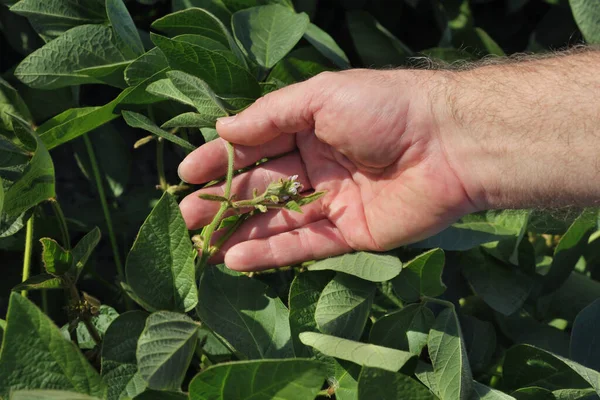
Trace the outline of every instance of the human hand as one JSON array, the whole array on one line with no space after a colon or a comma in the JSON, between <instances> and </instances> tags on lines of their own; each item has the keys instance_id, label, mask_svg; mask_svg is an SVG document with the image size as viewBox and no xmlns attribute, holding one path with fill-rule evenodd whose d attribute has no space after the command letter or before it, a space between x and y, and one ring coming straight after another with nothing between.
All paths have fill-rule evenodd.
<instances>
[{"instance_id":1,"label":"human hand","mask_svg":"<svg viewBox=\"0 0 600 400\"><path fill-rule=\"evenodd\" d=\"M226 170L227 158L223 139L235 144L237 169L248 166L265 157L280 156L234 178L232 192L238 199L251 198L254 187L261 193L270 182L297 174L305 190L327 191L322 199L303 208L303 213L273 210L248 220L226 243L220 256L231 269L254 270L332 256L355 250L382 251L422 239L439 231L464 214L474 211L462 183L448 163L436 123L436 105L433 100L438 71L387 71L351 70L337 73L326 73L267 95L238 115L218 122L217 129L222 139L207 143L189 155L180 165L179 174L186 182L198 184L223 176ZM195 229L208 224L219 204L198 198L198 193L223 194L223 187L210 187L189 195L179 204L189 229Z\"/></svg>"}]
</instances>

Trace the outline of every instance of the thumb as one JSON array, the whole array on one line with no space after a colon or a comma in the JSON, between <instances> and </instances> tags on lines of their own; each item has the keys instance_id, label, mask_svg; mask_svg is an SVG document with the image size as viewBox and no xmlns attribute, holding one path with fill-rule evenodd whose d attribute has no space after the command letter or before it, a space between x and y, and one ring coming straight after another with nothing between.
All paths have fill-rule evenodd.
<instances>
[{"instance_id":1,"label":"thumb","mask_svg":"<svg viewBox=\"0 0 600 400\"><path fill-rule=\"evenodd\" d=\"M322 102L321 97L322 89L315 85L315 77L305 82L294 84L270 93L260 98L253 104L238 115L222 118L217 121L216 127L217 131L222 138L235 144L250 146L260 145L273 139L283 133L294 133L314 127L314 114L319 108Z\"/></svg>"}]
</instances>

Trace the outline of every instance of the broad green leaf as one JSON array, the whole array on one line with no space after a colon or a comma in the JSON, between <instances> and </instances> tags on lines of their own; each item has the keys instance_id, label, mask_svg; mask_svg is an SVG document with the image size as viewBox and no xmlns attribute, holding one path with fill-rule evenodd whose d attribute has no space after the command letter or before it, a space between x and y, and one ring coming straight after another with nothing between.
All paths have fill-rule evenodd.
<instances>
[{"instance_id":1,"label":"broad green leaf","mask_svg":"<svg viewBox=\"0 0 600 400\"><path fill-rule=\"evenodd\" d=\"M556 400L552 392L546 389L538 387L528 387L524 388L521 388L511 393L511 397L515 398L517 400Z\"/></svg>"},{"instance_id":2,"label":"broad green leaf","mask_svg":"<svg viewBox=\"0 0 600 400\"><path fill-rule=\"evenodd\" d=\"M193 34L207 37L217 41L229 48L230 46L229 35L223 23L207 10L199 8L191 8L169 14L152 22L152 28L172 36L187 34Z\"/></svg>"},{"instance_id":3,"label":"broad green leaf","mask_svg":"<svg viewBox=\"0 0 600 400\"><path fill-rule=\"evenodd\" d=\"M582 255L592 230L596 228L598 213L598 209L586 209L582 213L572 224L567 231L562 237L558 245L555 249L552 264L550 269L544 277L544 295L556 290L564 283L574 269L577 262Z\"/></svg>"},{"instance_id":4,"label":"broad green leaf","mask_svg":"<svg viewBox=\"0 0 600 400\"><path fill-rule=\"evenodd\" d=\"M584 37L589 44L600 44L600 6L597 1L591 0L569 0L572 12L576 22Z\"/></svg>"},{"instance_id":5,"label":"broad green leaf","mask_svg":"<svg viewBox=\"0 0 600 400\"><path fill-rule=\"evenodd\" d=\"M322 72L332 70L327 60L313 48L309 47L303 47L292 51L283 59L277 63L270 73L267 79L267 83L276 83L282 87L294 83L304 81Z\"/></svg>"},{"instance_id":6,"label":"broad green leaf","mask_svg":"<svg viewBox=\"0 0 600 400\"><path fill-rule=\"evenodd\" d=\"M380 67L402 65L406 63L407 58L413 55L412 51L378 22L373 16L364 11L350 11L346 15L349 30L354 46L358 53L365 67Z\"/></svg>"},{"instance_id":7,"label":"broad green leaf","mask_svg":"<svg viewBox=\"0 0 600 400\"><path fill-rule=\"evenodd\" d=\"M442 273L445 261L445 255L442 249L433 249L418 256L414 259L404 265L404 270L401 275L397 277L392 281L395 291L399 297L406 301L415 302L419 300L422 296L437 297L444 293L446 286L442 281Z\"/></svg>"},{"instance_id":8,"label":"broad green leaf","mask_svg":"<svg viewBox=\"0 0 600 400\"><path fill-rule=\"evenodd\" d=\"M326 375L324 366L321 362L305 359L290 359L288 360L259 360L228 363L212 366L198 374L192 381L189 388L189 400L268 399L302 400L315 398L323 383Z\"/></svg>"},{"instance_id":9,"label":"broad green leaf","mask_svg":"<svg viewBox=\"0 0 600 400\"><path fill-rule=\"evenodd\" d=\"M199 324L185 315L168 311L160 311L150 315L146 321L146 325L138 341L137 352L137 363L140 375L148 384L148 388L159 390L179 390L191 361L196 346Z\"/></svg>"},{"instance_id":10,"label":"broad green leaf","mask_svg":"<svg viewBox=\"0 0 600 400\"><path fill-rule=\"evenodd\" d=\"M350 68L350 63L345 53L328 33L319 28L317 25L310 23L304 34L304 38L312 44L323 56L332 61L335 65L341 69L346 69Z\"/></svg>"},{"instance_id":11,"label":"broad green leaf","mask_svg":"<svg viewBox=\"0 0 600 400\"><path fill-rule=\"evenodd\" d=\"M62 144L74 139L99 127L104 124L109 122L118 117L119 113L116 108L133 90L133 88L128 88L122 92L112 101L103 106L78 108L68 110L58 115L47 121L38 128L37 132L48 149L52 149Z\"/></svg>"},{"instance_id":12,"label":"broad green leaf","mask_svg":"<svg viewBox=\"0 0 600 400\"><path fill-rule=\"evenodd\" d=\"M503 385L508 389L516 389L529 386L536 386L552 390L567 388L580 389L593 387L597 394L600 394L600 373L580 365L575 362L535 347L527 345L519 345L511 348L506 353L503 365Z\"/></svg>"},{"instance_id":13,"label":"broad green leaf","mask_svg":"<svg viewBox=\"0 0 600 400\"><path fill-rule=\"evenodd\" d=\"M314 348L325 355L356 363L363 366L381 368L390 371L396 372L401 368L414 356L410 353L404 351L373 345L313 332L304 332L299 335L303 344Z\"/></svg>"},{"instance_id":14,"label":"broad green leaf","mask_svg":"<svg viewBox=\"0 0 600 400\"><path fill-rule=\"evenodd\" d=\"M589 388L590 389L561 389L553 391L552 393L557 400L594 400L598 398L598 397L593 389Z\"/></svg>"},{"instance_id":15,"label":"broad green leaf","mask_svg":"<svg viewBox=\"0 0 600 400\"><path fill-rule=\"evenodd\" d=\"M156 46L142 55L132 62L124 71L125 79L126 83L131 86L135 86L162 72L166 72L169 68L168 60L162 52Z\"/></svg>"},{"instance_id":16,"label":"broad green leaf","mask_svg":"<svg viewBox=\"0 0 600 400\"><path fill-rule=\"evenodd\" d=\"M193 112L188 112L176 116L162 124L161 127L166 129L183 127L190 128L209 128L215 126L215 121L210 118L206 118L206 116Z\"/></svg>"},{"instance_id":17,"label":"broad green leaf","mask_svg":"<svg viewBox=\"0 0 600 400\"><path fill-rule=\"evenodd\" d=\"M314 263L307 268L311 271L326 270L331 270L346 273L371 282L383 282L391 279L398 275L402 269L402 263L398 258L392 255L377 254L365 252L359 252L330 258Z\"/></svg>"},{"instance_id":18,"label":"broad green leaf","mask_svg":"<svg viewBox=\"0 0 600 400\"><path fill-rule=\"evenodd\" d=\"M419 360L415 369L415 375L417 379L427 387L428 387L431 392L437 395L438 391L438 380L433 370L433 366L432 365Z\"/></svg>"},{"instance_id":19,"label":"broad green leaf","mask_svg":"<svg viewBox=\"0 0 600 400\"><path fill-rule=\"evenodd\" d=\"M496 333L494 325L486 321L483 321L469 315L461 315L460 320L463 335L463 339L466 347L467 356L472 370L475 373L483 372L489 365L496 350Z\"/></svg>"},{"instance_id":20,"label":"broad green leaf","mask_svg":"<svg viewBox=\"0 0 600 400\"><path fill-rule=\"evenodd\" d=\"M231 20L231 11L225 5L222 0L172 0L172 10L175 12L191 8L198 8L206 10L218 18L225 26L229 27Z\"/></svg>"},{"instance_id":21,"label":"broad green leaf","mask_svg":"<svg viewBox=\"0 0 600 400\"><path fill-rule=\"evenodd\" d=\"M429 334L428 343L428 349L432 364L437 391L436 395L442 400L468 400L471 393L473 379L459 322L456 314L453 308L445 308L437 317Z\"/></svg>"},{"instance_id":22,"label":"broad green leaf","mask_svg":"<svg viewBox=\"0 0 600 400\"><path fill-rule=\"evenodd\" d=\"M116 36L116 40L120 41L120 46L123 50L125 56L131 59L139 56L144 53L144 47L136 27L123 1L124 0L106 0L106 10L109 21L114 30Z\"/></svg>"},{"instance_id":23,"label":"broad green leaf","mask_svg":"<svg viewBox=\"0 0 600 400\"><path fill-rule=\"evenodd\" d=\"M27 299L14 292L10 295L10 300L7 316L7 325L4 335L0 357L0 394L6 398L10 391L15 391L21 389L55 389L64 390L87 394L101 398L105 397L107 388L98 374L79 351L72 342L64 339L60 331L44 313ZM48 371L52 371L52 379L48 379ZM29 353L32 357L23 357Z\"/></svg>"},{"instance_id":24,"label":"broad green leaf","mask_svg":"<svg viewBox=\"0 0 600 400\"><path fill-rule=\"evenodd\" d=\"M600 329L600 299L597 299L578 314L573 324L571 336L570 355L573 360L589 368L600 371L600 344L597 340Z\"/></svg>"},{"instance_id":25,"label":"broad green leaf","mask_svg":"<svg viewBox=\"0 0 600 400\"><path fill-rule=\"evenodd\" d=\"M14 73L16 77L26 84L34 88L53 89L62 87L87 83L102 83L102 77L114 71L113 66L124 69L128 59L122 53L117 44L111 27L102 25L84 25L73 28L28 56L19 64ZM106 67L110 69L102 71L96 69L88 73L84 69ZM55 54L62 54L56 58Z\"/></svg>"},{"instance_id":26,"label":"broad green leaf","mask_svg":"<svg viewBox=\"0 0 600 400\"><path fill-rule=\"evenodd\" d=\"M195 254L186 226L177 203L172 195L165 193L156 205L142 226L126 260L126 281L138 297L142 298L146 304L151 306L152 310L169 310L187 312L194 308L198 301L198 292L196 287L195 268L194 262Z\"/></svg>"},{"instance_id":27,"label":"broad green leaf","mask_svg":"<svg viewBox=\"0 0 600 400\"><path fill-rule=\"evenodd\" d=\"M72 254L61 247L55 240L48 238L41 238L40 241L42 245L42 259L45 268L48 273L59 276L64 274L69 271L73 263L73 258Z\"/></svg>"},{"instance_id":28,"label":"broad green leaf","mask_svg":"<svg viewBox=\"0 0 600 400\"><path fill-rule=\"evenodd\" d=\"M357 341L361 336L370 313L376 287L373 283L339 272L327 285L322 292L317 303L315 311L315 320L320 331L324 333Z\"/></svg>"},{"instance_id":29,"label":"broad green leaf","mask_svg":"<svg viewBox=\"0 0 600 400\"><path fill-rule=\"evenodd\" d=\"M105 333L114 320L119 316L118 312L110 306L105 305L101 305L97 315L92 316L91 321L92 324L96 329L101 338L104 337ZM94 340L83 322L79 322L76 327L76 332L79 348L84 349L94 349L97 344ZM66 339L70 341L69 325L65 325L60 329Z\"/></svg>"},{"instance_id":30,"label":"broad green leaf","mask_svg":"<svg viewBox=\"0 0 600 400\"><path fill-rule=\"evenodd\" d=\"M57 289L63 289L68 287L63 281L62 279L46 273L42 273L31 277L24 282L19 284L11 289L15 292L25 290Z\"/></svg>"},{"instance_id":31,"label":"broad green leaf","mask_svg":"<svg viewBox=\"0 0 600 400\"><path fill-rule=\"evenodd\" d=\"M5 130L12 131L13 127L12 116L16 116L27 121L31 121L32 117L26 104L23 100L18 92L7 82L4 79L0 78L0 131Z\"/></svg>"},{"instance_id":32,"label":"broad green leaf","mask_svg":"<svg viewBox=\"0 0 600 400\"><path fill-rule=\"evenodd\" d=\"M239 11L233 14L232 23L234 35L251 60L264 67L271 68L289 52L295 46L305 33L310 22L307 14L297 14L290 8L274 4L270 5L255 7Z\"/></svg>"},{"instance_id":33,"label":"broad green leaf","mask_svg":"<svg viewBox=\"0 0 600 400\"><path fill-rule=\"evenodd\" d=\"M200 297L197 308L197 312L200 320L218 334L224 338L240 353L250 359L271 358L287 358L293 356L288 310L279 298L270 296L266 285L261 282L242 275L235 274L222 265L205 269L200 279L199 288Z\"/></svg>"},{"instance_id":34,"label":"broad green leaf","mask_svg":"<svg viewBox=\"0 0 600 400\"><path fill-rule=\"evenodd\" d=\"M18 390L20 391L13 392L10 397L10 400L101 400L97 397L94 397L79 393L70 392L59 390Z\"/></svg>"},{"instance_id":35,"label":"broad green leaf","mask_svg":"<svg viewBox=\"0 0 600 400\"><path fill-rule=\"evenodd\" d=\"M132 397L138 394L145 389L145 381L139 389L134 383L136 374L138 370L137 364L136 353L138 339L144 329L148 315L144 312L140 311L131 311L120 315L109 327L106 331L103 341L101 357L102 378L108 387L108 400L118 400L126 397Z\"/></svg>"},{"instance_id":36,"label":"broad green leaf","mask_svg":"<svg viewBox=\"0 0 600 400\"><path fill-rule=\"evenodd\" d=\"M149 84L146 89L147 92L159 98L172 100L194 107L194 104L191 99L186 96L178 90L170 79L165 78L157 80Z\"/></svg>"},{"instance_id":37,"label":"broad green leaf","mask_svg":"<svg viewBox=\"0 0 600 400\"><path fill-rule=\"evenodd\" d=\"M369 342L378 345L406 351L418 356L427 343L429 332L434 322L435 318L431 310L420 304L411 304L399 310L379 318L373 325L370 331Z\"/></svg>"},{"instance_id":38,"label":"broad green leaf","mask_svg":"<svg viewBox=\"0 0 600 400\"><path fill-rule=\"evenodd\" d=\"M225 345L221 339L219 338L207 328L200 326L198 333L198 338L199 342L198 346L202 345L202 353L207 355L211 360L215 360L219 361L222 360L227 361L231 359L233 355L229 348Z\"/></svg>"},{"instance_id":39,"label":"broad green leaf","mask_svg":"<svg viewBox=\"0 0 600 400\"><path fill-rule=\"evenodd\" d=\"M206 143L208 143L208 142L216 139L220 137L219 136L215 128L201 128L200 130L203 137Z\"/></svg>"},{"instance_id":40,"label":"broad green leaf","mask_svg":"<svg viewBox=\"0 0 600 400\"><path fill-rule=\"evenodd\" d=\"M522 307L525 301L528 297L533 287L533 282L532 278L524 273L518 268L511 265L504 264L490 255L486 255L477 248L461 255L460 262L463 274L473 289L475 293L481 297L491 308L505 315L511 315Z\"/></svg>"},{"instance_id":41,"label":"broad green leaf","mask_svg":"<svg viewBox=\"0 0 600 400\"><path fill-rule=\"evenodd\" d=\"M123 111L123 116L127 124L132 127L143 129L163 138L184 148L191 151L195 150L195 146L194 146L185 140L169 132L163 130L157 126L147 117L141 114L129 111Z\"/></svg>"},{"instance_id":42,"label":"broad green leaf","mask_svg":"<svg viewBox=\"0 0 600 400\"><path fill-rule=\"evenodd\" d=\"M295 277L291 285L289 292L289 318L292 340L296 356L301 357L307 357L312 356L312 351L301 343L298 336L302 332L311 331L318 332L317 324L315 320L315 312L318 300L323 290L333 277L332 271L315 271L313 272L302 272Z\"/></svg>"},{"instance_id":43,"label":"broad green leaf","mask_svg":"<svg viewBox=\"0 0 600 400\"><path fill-rule=\"evenodd\" d=\"M513 397L504 393L499 390L493 389L476 381L473 381L472 394L470 400L515 400Z\"/></svg>"},{"instance_id":44,"label":"broad green leaf","mask_svg":"<svg viewBox=\"0 0 600 400\"><path fill-rule=\"evenodd\" d=\"M76 282L77 281L92 252L98 244L101 238L101 232L99 228L95 227L80 240L71 251L73 258L73 274Z\"/></svg>"},{"instance_id":45,"label":"broad green leaf","mask_svg":"<svg viewBox=\"0 0 600 400\"><path fill-rule=\"evenodd\" d=\"M4 202L3 213L9 216L17 216L35 206L39 203L49 199L55 197L55 183L53 162L47 149L39 138L24 121L15 117L13 120L13 126L16 134L22 142L36 143L33 156L17 181L12 184L5 193Z\"/></svg>"},{"instance_id":46,"label":"broad green leaf","mask_svg":"<svg viewBox=\"0 0 600 400\"><path fill-rule=\"evenodd\" d=\"M34 28L41 36L49 39L57 37L73 27L88 24L103 24L107 18L104 1L98 0L69 1L59 0L47 0L43 1L35 0L19 0L13 5L10 10L17 14L27 17Z\"/></svg>"},{"instance_id":47,"label":"broad green leaf","mask_svg":"<svg viewBox=\"0 0 600 400\"><path fill-rule=\"evenodd\" d=\"M257 81L239 62L233 53L226 51L215 51L180 40L170 39L163 36L152 34L151 37L156 46L165 54L172 69L182 71L197 76L209 85L218 96L225 97L234 97L246 98L250 102L260 96L261 91Z\"/></svg>"},{"instance_id":48,"label":"broad green leaf","mask_svg":"<svg viewBox=\"0 0 600 400\"><path fill-rule=\"evenodd\" d=\"M208 121L212 121L212 127L218 118L228 115L222 103L208 85L200 79L180 71L171 71L166 73L170 80L178 91L188 98L199 113Z\"/></svg>"},{"instance_id":49,"label":"broad green leaf","mask_svg":"<svg viewBox=\"0 0 600 400\"><path fill-rule=\"evenodd\" d=\"M330 375L327 379L327 382L331 388L335 390L335 396L337 400L358 400L358 380L361 369L361 366L351 362L336 359L317 353L317 360L323 357L327 357L333 365L333 371L330 370Z\"/></svg>"},{"instance_id":50,"label":"broad green leaf","mask_svg":"<svg viewBox=\"0 0 600 400\"><path fill-rule=\"evenodd\" d=\"M408 376L403 374L378 368L368 367L364 367L360 374L358 384L358 400L384 399L389 400L435 400L436 398L427 388Z\"/></svg>"}]
</instances>

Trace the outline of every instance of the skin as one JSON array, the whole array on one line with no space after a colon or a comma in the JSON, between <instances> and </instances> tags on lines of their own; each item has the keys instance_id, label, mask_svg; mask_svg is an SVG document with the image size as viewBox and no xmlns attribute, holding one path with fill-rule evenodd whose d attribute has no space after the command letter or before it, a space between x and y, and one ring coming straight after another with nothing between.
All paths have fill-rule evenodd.
<instances>
[{"instance_id":1,"label":"skin","mask_svg":"<svg viewBox=\"0 0 600 400\"><path fill-rule=\"evenodd\" d=\"M213 261L224 262L232 269L250 271L342 254L354 250L384 251L434 235L467 213L496 208L553 207L567 205L594 205L600 198L600 93L600 52L583 51L543 59L504 62L458 71L402 70L353 70L323 74L264 96L237 116L219 120L216 127L222 139L207 143L190 154L179 166L181 179L197 185L225 175L227 160L223 139L236 145L236 168L246 167L265 157L273 159L234 178L232 191L239 199L252 197L253 187L262 192L269 182L297 174L306 191L327 191L325 198L304 208L304 214L275 210L248 220L231 238ZM219 204L199 199L197 193L223 194L222 186L201 190L184 198L179 206L189 229L196 229L209 223Z\"/></svg>"}]
</instances>

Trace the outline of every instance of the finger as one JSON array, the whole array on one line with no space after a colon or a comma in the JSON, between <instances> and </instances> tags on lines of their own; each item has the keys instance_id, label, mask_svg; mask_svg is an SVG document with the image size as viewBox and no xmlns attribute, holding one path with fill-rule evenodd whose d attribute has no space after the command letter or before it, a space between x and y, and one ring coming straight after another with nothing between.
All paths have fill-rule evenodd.
<instances>
[{"instance_id":1,"label":"finger","mask_svg":"<svg viewBox=\"0 0 600 400\"><path fill-rule=\"evenodd\" d=\"M310 183L307 177L298 153L292 153L278 159L267 162L247 172L241 174L233 178L232 185L231 194L235 196L237 200L247 199L251 199L255 188L261 194L270 183L282 179L286 179L293 175L298 175L298 180L305 189L311 189ZM198 194L211 194L220 196L224 195L225 184L220 185L199 190L185 197L180 204L180 209L188 229L196 229L209 224L220 206L220 202L200 199Z\"/></svg>"},{"instance_id":2,"label":"finger","mask_svg":"<svg viewBox=\"0 0 600 400\"><path fill-rule=\"evenodd\" d=\"M246 220L225 243L217 254L211 258L211 263L217 264L223 262L225 253L232 247L237 244L245 241L264 238L293 230L320 220L325 218L322 206L321 199L302 207L302 213L286 210L271 210L266 213L253 216L247 221ZM213 237L213 242L217 240L225 234L224 230L215 233Z\"/></svg>"},{"instance_id":3,"label":"finger","mask_svg":"<svg viewBox=\"0 0 600 400\"><path fill-rule=\"evenodd\" d=\"M180 164L178 170L179 177L186 182L194 184L204 183L217 178L224 176L227 170L228 156L224 140L220 138L207 143L190 153ZM295 147L295 135L285 135L258 146L254 146L250 147L241 145L235 145L234 169L240 169L249 166L264 158L272 157L292 151Z\"/></svg>"},{"instance_id":4,"label":"finger","mask_svg":"<svg viewBox=\"0 0 600 400\"><path fill-rule=\"evenodd\" d=\"M217 131L222 138L233 143L252 146L268 142L282 133L294 133L309 129L314 127L314 113L318 111L323 101L323 76L322 74L305 82L294 84L270 93L260 99L238 115L219 119L216 126Z\"/></svg>"},{"instance_id":5,"label":"finger","mask_svg":"<svg viewBox=\"0 0 600 400\"><path fill-rule=\"evenodd\" d=\"M232 269L242 271L251 271L296 264L307 260L320 259L349 252L353 249L347 244L339 230L328 219L323 219L292 231L261 239L250 240L233 246L225 255L225 264Z\"/></svg>"}]
</instances>

